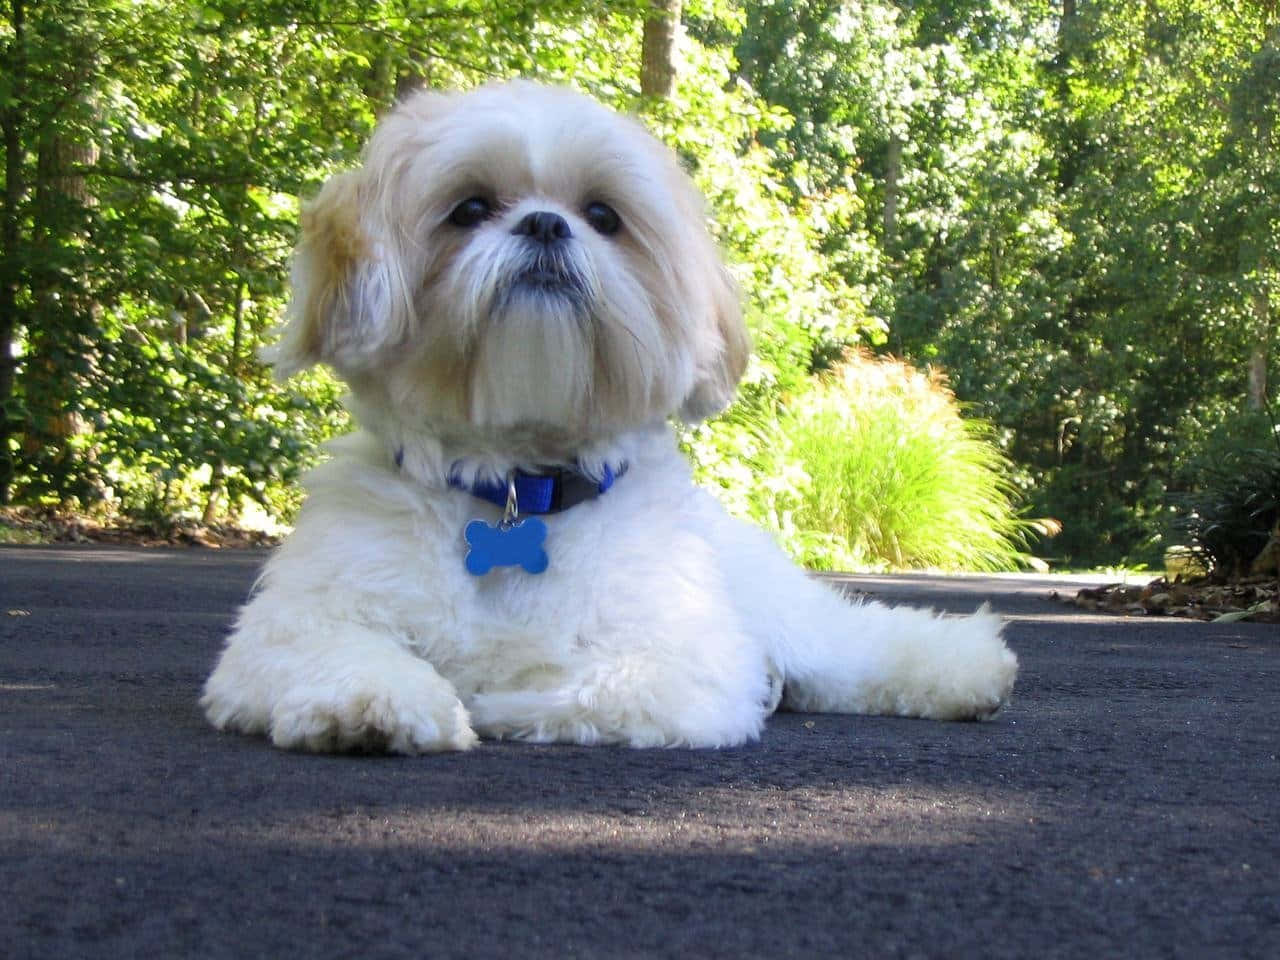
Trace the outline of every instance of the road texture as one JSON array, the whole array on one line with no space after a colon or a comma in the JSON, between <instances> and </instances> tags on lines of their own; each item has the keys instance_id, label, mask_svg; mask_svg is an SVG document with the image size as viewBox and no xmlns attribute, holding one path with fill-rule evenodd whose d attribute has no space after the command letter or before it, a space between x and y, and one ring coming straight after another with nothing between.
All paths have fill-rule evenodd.
<instances>
[{"instance_id":1,"label":"road texture","mask_svg":"<svg viewBox=\"0 0 1280 960\"><path fill-rule=\"evenodd\" d=\"M1052 581L991 578L842 578L883 599L967 612L985 599L1010 620L1006 635L1023 662L1014 703L990 724L947 724L896 719L785 714L774 717L758 745L715 752L486 743L468 754L409 758L298 755L209 729L194 704L263 553L19 546L0 549L0 955L10 958L575 957L1269 957L1280 955L1280 629L1092 616L1047 599Z\"/></svg>"}]
</instances>

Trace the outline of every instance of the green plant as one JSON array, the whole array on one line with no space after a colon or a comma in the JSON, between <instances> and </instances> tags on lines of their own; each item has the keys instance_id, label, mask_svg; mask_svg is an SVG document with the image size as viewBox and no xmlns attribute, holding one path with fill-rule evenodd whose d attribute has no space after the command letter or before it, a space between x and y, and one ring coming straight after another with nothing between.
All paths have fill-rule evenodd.
<instances>
[{"instance_id":1,"label":"green plant","mask_svg":"<svg viewBox=\"0 0 1280 960\"><path fill-rule=\"evenodd\" d=\"M995 443L991 427L983 421L965 419L942 377L935 372L921 372L901 362L854 355L810 392L788 405L779 424L789 443L788 450L807 477L793 515L795 526L811 533L810 548L800 559L814 567L867 566L985 571L1015 569L1032 561L1025 549L1032 534L1049 532L1050 524L1025 520L1017 514L1010 463Z\"/></svg>"},{"instance_id":2,"label":"green plant","mask_svg":"<svg viewBox=\"0 0 1280 960\"><path fill-rule=\"evenodd\" d=\"M1237 577L1248 573L1252 563L1266 547L1280 520L1280 431L1267 417L1253 415L1219 427L1204 439L1199 450L1189 458L1178 479L1181 490L1170 495L1172 533L1188 548L1193 558L1214 577Z\"/></svg>"}]
</instances>

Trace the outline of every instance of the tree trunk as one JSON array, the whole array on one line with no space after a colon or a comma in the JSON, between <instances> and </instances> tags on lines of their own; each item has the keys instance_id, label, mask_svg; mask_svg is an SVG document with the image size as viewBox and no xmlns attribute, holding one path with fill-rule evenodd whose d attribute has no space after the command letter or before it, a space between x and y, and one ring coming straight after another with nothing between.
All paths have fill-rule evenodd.
<instances>
[{"instance_id":1,"label":"tree trunk","mask_svg":"<svg viewBox=\"0 0 1280 960\"><path fill-rule=\"evenodd\" d=\"M221 506L222 496L225 485L225 471L224 462L220 459L212 465L205 504L201 518L201 525L209 527L216 519Z\"/></svg>"},{"instance_id":2,"label":"tree trunk","mask_svg":"<svg viewBox=\"0 0 1280 960\"><path fill-rule=\"evenodd\" d=\"M883 217L884 249L891 252L896 249L897 227L897 217L899 202L899 185L901 177L903 142L896 134L891 134L887 148L884 191L885 195Z\"/></svg>"},{"instance_id":3,"label":"tree trunk","mask_svg":"<svg viewBox=\"0 0 1280 960\"><path fill-rule=\"evenodd\" d=\"M235 285L235 300L232 343L227 370L234 378L239 379L241 372L241 359L244 337L245 313L244 307L249 294L249 288L241 278ZM212 464L210 481L201 521L203 525L209 526L216 520L226 492L225 475L225 461L220 457ZM238 260L244 256L244 250L238 244L234 257ZM235 506L230 499L226 497L228 510Z\"/></svg>"},{"instance_id":4,"label":"tree trunk","mask_svg":"<svg viewBox=\"0 0 1280 960\"><path fill-rule=\"evenodd\" d=\"M1267 408L1268 377L1267 372L1269 348L1272 337L1272 324L1269 297L1264 289L1258 289L1253 292L1252 303L1256 329L1258 333L1258 340L1249 357L1247 368L1247 401L1249 409L1259 411Z\"/></svg>"},{"instance_id":5,"label":"tree trunk","mask_svg":"<svg viewBox=\"0 0 1280 960\"><path fill-rule=\"evenodd\" d=\"M101 152L96 144L70 141L58 136L52 136L41 145L38 167L39 189L64 200L69 200L84 208L95 208L98 202L89 189L83 170L96 164Z\"/></svg>"},{"instance_id":6,"label":"tree trunk","mask_svg":"<svg viewBox=\"0 0 1280 960\"><path fill-rule=\"evenodd\" d=\"M1268 360L1274 333L1274 322L1270 296L1273 276L1272 257L1263 249L1254 265L1256 280L1251 299L1253 324L1257 339L1247 362L1247 402L1250 410L1268 410ZM1275 149L1273 142L1274 126L1272 113L1264 108L1256 113L1254 130L1245 129L1239 132L1245 141L1252 139L1261 158L1267 157L1268 152ZM1280 51L1280 20L1276 20L1268 27L1259 54ZM1267 196L1264 177L1259 175L1253 181L1260 195Z\"/></svg>"},{"instance_id":7,"label":"tree trunk","mask_svg":"<svg viewBox=\"0 0 1280 960\"><path fill-rule=\"evenodd\" d=\"M52 460L69 476L79 471L67 441L90 430L78 406L81 383L72 363L54 358L78 348L76 333L88 336L99 320L101 309L77 276L70 285L56 275L42 274L44 265L58 262L54 251L70 237L83 236L85 212L98 205L82 170L98 162L98 145L70 140L49 130L38 146L35 185L36 219L32 226L32 247L37 259L29 273L40 310L42 329L29 332L28 364L23 378L29 402L26 445L33 450L53 446Z\"/></svg>"},{"instance_id":8,"label":"tree trunk","mask_svg":"<svg viewBox=\"0 0 1280 960\"><path fill-rule=\"evenodd\" d=\"M640 79L641 94L645 97L659 99L669 99L674 92L676 72L675 49L681 18L682 0L650 0L650 12L644 22Z\"/></svg>"},{"instance_id":9,"label":"tree trunk","mask_svg":"<svg viewBox=\"0 0 1280 960\"><path fill-rule=\"evenodd\" d=\"M14 403L15 359L11 346L18 328L18 302L17 293L21 268L17 260L19 205L23 187L21 171L21 145L13 110L5 109L3 122L6 179L2 210L0 216L0 280L0 506L9 503L15 463L9 446L19 417Z\"/></svg>"},{"instance_id":10,"label":"tree trunk","mask_svg":"<svg viewBox=\"0 0 1280 960\"><path fill-rule=\"evenodd\" d=\"M14 472L14 462L10 446L18 418L14 404L15 360L11 346L18 328L18 291L22 269L17 257L21 204L24 191L20 104L25 94L25 65L22 58L25 42L25 12L22 0L11 0L9 22L12 33L10 48L12 55L4 58L4 66L10 74L11 96L9 103L0 107L0 131L3 135L5 186L0 207L0 506L9 503Z\"/></svg>"}]
</instances>

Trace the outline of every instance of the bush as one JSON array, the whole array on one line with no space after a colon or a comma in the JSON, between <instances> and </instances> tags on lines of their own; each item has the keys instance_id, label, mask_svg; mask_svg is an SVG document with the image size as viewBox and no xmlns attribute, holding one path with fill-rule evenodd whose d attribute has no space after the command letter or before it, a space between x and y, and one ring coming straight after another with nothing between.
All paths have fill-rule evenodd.
<instances>
[{"instance_id":1,"label":"bush","mask_svg":"<svg viewBox=\"0 0 1280 960\"><path fill-rule=\"evenodd\" d=\"M780 424L791 439L791 450L810 479L794 520L801 529L830 532L833 555L804 558L820 568L852 565L987 571L1015 569L1031 561L1024 549L1031 533L1044 527L1019 518L1014 505L1015 491L1009 478L1013 467L995 444L991 427L984 421L966 420L942 377L935 372L923 373L902 362L855 356L789 408Z\"/></svg>"},{"instance_id":2,"label":"bush","mask_svg":"<svg viewBox=\"0 0 1280 960\"><path fill-rule=\"evenodd\" d=\"M958 403L938 373L923 373L903 363L856 354L786 403L774 418L758 404L739 405L715 425L712 440L729 441L733 450L714 453L694 442L695 461L712 477L754 476L754 482L721 484L729 509L768 527L799 562L817 569L918 568L983 571L1008 570L1035 563L1025 549L1032 534L1050 532L1051 524L1021 519L1016 510L1010 463L998 448L988 423L963 418ZM740 460L736 472L726 461Z\"/></svg>"},{"instance_id":3,"label":"bush","mask_svg":"<svg viewBox=\"0 0 1280 960\"><path fill-rule=\"evenodd\" d=\"M207 337L184 344L139 334L136 327L109 325L119 318L107 315L95 363L83 378L76 404L78 431L61 445L75 455L72 479L82 487L94 486L90 495L82 495L54 470L30 471L16 489L19 501L56 512L72 512L111 522L125 520L159 529L179 520L201 518L212 495L223 516L238 522L244 509L254 509L276 521L290 522L302 498L295 480L320 457L319 444L347 427L347 418L340 405L341 385L321 370L306 372L285 385L275 384L261 363L244 361L238 374L228 371L218 338Z\"/></svg>"},{"instance_id":4,"label":"bush","mask_svg":"<svg viewBox=\"0 0 1280 960\"><path fill-rule=\"evenodd\" d=\"M1266 547L1280 520L1280 430L1266 417L1254 415L1224 425L1210 433L1180 471L1177 480L1178 490L1170 495L1173 540L1187 548L1202 569L1217 577L1238 577L1248 573L1252 563Z\"/></svg>"}]
</instances>

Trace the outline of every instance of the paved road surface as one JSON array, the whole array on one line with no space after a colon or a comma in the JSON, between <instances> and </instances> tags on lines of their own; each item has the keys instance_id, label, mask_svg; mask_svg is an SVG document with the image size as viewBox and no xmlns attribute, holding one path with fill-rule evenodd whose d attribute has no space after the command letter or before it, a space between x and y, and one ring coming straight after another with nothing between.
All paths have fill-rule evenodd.
<instances>
[{"instance_id":1,"label":"paved road surface","mask_svg":"<svg viewBox=\"0 0 1280 960\"><path fill-rule=\"evenodd\" d=\"M196 694L263 554L55 547L0 549L0 954L8 958L151 957L730 957L1280 957L1280 629L1094 617L1046 600L1051 581L849 577L848 584L888 599L968 611L985 598L1010 619L1007 636L1023 662L1015 703L991 724L950 724L879 718L778 715L757 745L712 753L487 743L469 754L419 758L317 757L277 752L259 740L215 734L196 711Z\"/></svg>"}]
</instances>

